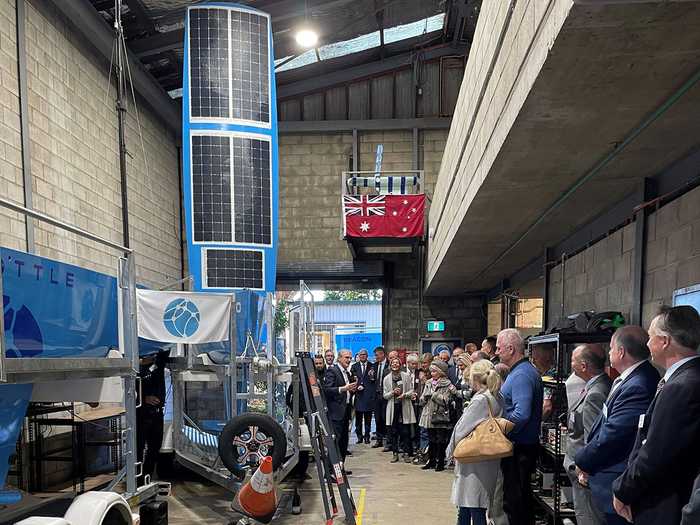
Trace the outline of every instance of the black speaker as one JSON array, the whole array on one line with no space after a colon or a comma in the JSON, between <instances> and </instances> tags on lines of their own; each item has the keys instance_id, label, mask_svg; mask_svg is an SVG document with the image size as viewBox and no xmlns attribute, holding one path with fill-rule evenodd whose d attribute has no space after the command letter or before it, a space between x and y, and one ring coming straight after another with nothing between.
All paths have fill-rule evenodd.
<instances>
[{"instance_id":1,"label":"black speaker","mask_svg":"<svg viewBox=\"0 0 700 525\"><path fill-rule=\"evenodd\" d=\"M141 525L168 525L168 508L167 501L154 501L141 506L139 510Z\"/></svg>"}]
</instances>

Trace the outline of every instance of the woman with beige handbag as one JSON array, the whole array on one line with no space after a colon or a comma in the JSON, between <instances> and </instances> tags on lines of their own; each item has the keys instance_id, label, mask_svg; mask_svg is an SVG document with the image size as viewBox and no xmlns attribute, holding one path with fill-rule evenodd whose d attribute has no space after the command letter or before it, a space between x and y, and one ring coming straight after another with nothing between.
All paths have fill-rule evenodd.
<instances>
[{"instance_id":1,"label":"woman with beige handbag","mask_svg":"<svg viewBox=\"0 0 700 525\"><path fill-rule=\"evenodd\" d=\"M486 525L486 511L489 506L496 488L496 483L500 466L500 459L496 458L466 463L460 462L455 452L461 441L471 435L479 424L500 416L502 411L502 399L500 393L501 380L492 363L487 360L480 360L472 365L469 374L469 379L475 393L455 427L448 445L446 454L448 458L455 457L455 480L453 484L451 501L458 509L458 518L457 525Z\"/></svg>"}]
</instances>

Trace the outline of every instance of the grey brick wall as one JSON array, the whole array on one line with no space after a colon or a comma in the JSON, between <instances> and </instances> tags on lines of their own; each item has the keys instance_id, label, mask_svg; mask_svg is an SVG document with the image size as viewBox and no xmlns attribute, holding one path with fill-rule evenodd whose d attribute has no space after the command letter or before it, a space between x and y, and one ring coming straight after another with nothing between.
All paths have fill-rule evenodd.
<instances>
[{"instance_id":1,"label":"grey brick wall","mask_svg":"<svg viewBox=\"0 0 700 525\"><path fill-rule=\"evenodd\" d=\"M657 312L660 305L672 303L673 292L677 289L700 284L700 188L695 188L651 214L648 221L646 252L646 267L643 298L643 320L646 327Z\"/></svg>"},{"instance_id":2,"label":"grey brick wall","mask_svg":"<svg viewBox=\"0 0 700 525\"><path fill-rule=\"evenodd\" d=\"M660 208L648 217L647 241L645 248L646 265L644 278L642 323L646 328L661 304L672 304L674 290L700 283L700 188L696 188ZM565 265L564 288L564 310L567 314L587 309L604 310L620 310L628 320L632 301L632 272L635 249L634 224L630 224L569 259ZM561 265L552 267L550 278L550 290L549 317L554 322L560 315L561 293Z\"/></svg>"},{"instance_id":3,"label":"grey brick wall","mask_svg":"<svg viewBox=\"0 0 700 525\"><path fill-rule=\"evenodd\" d=\"M279 262L330 261L344 261L352 258L346 242L341 239L342 213L340 197L341 172L352 168L352 134L348 133L324 134L283 134L279 138L280 183ZM383 170L412 170L412 160L413 136L411 131L386 131L382 132L364 132L359 134L359 169L364 170L374 170L377 145L384 144ZM442 155L447 138L447 129L421 132L419 144L419 158L425 172L425 189L430 196L436 183Z\"/></svg>"},{"instance_id":4,"label":"grey brick wall","mask_svg":"<svg viewBox=\"0 0 700 525\"><path fill-rule=\"evenodd\" d=\"M406 256L393 256L389 258L393 280L388 292L388 299L383 303L386 310L384 332L384 344L388 349L401 348L418 350L420 337L434 337L459 338L465 342L474 342L479 343L484 336L484 317L482 299L478 297L424 297L421 316L419 292L419 270L417 260ZM429 334L426 331L426 321L433 319L445 321L445 332Z\"/></svg>"},{"instance_id":5,"label":"grey brick wall","mask_svg":"<svg viewBox=\"0 0 700 525\"><path fill-rule=\"evenodd\" d=\"M88 44L76 36L64 19L47 2L27 1L26 22L27 70L32 187L34 208L116 242L122 241L120 180L118 162L117 117L114 105L115 88L108 86L109 64L98 58ZM130 157L128 163L131 245L136 250L138 279L145 285L160 285L180 278L179 184L178 180L176 138L142 101L137 99L144 148L142 150L132 102L129 107L126 135ZM23 203L14 1L2 0L0 6L0 103L4 115L0 127L0 149L4 150L0 172L3 179L3 196ZM56 228L35 222L36 253L110 274L115 274L116 261L114 252ZM0 245L26 250L24 222L0 210Z\"/></svg>"},{"instance_id":6,"label":"grey brick wall","mask_svg":"<svg viewBox=\"0 0 700 525\"><path fill-rule=\"evenodd\" d=\"M15 5L14 0L2 0L0 4L0 109L2 113L0 121L0 193L3 197L19 202L24 202L21 163L21 146L17 67ZM26 248L25 222L23 216L0 208L0 244L10 248L22 250Z\"/></svg>"},{"instance_id":7,"label":"grey brick wall","mask_svg":"<svg viewBox=\"0 0 700 525\"><path fill-rule=\"evenodd\" d=\"M604 311L609 310L621 311L625 317L629 319L632 297L631 276L635 245L634 224L630 224L610 235L589 248L567 259L564 266L564 315L584 310ZM548 308L550 325L561 317L562 277L562 269L560 264L552 267L550 275L550 298Z\"/></svg>"},{"instance_id":8,"label":"grey brick wall","mask_svg":"<svg viewBox=\"0 0 700 525\"><path fill-rule=\"evenodd\" d=\"M341 239L341 227L342 213L340 195L341 172L348 169L352 151L352 134L341 133L325 135L311 135L296 134L279 136L279 168L280 190L279 215L279 248L278 255L280 262L329 261L351 260L352 256L345 241Z\"/></svg>"}]
</instances>

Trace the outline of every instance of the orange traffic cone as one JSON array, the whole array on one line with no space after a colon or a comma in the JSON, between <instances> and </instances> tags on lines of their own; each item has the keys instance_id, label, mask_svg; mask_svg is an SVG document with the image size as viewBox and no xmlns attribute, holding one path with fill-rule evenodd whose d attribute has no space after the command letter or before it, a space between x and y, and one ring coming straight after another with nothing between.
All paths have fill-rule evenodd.
<instances>
[{"instance_id":1,"label":"orange traffic cone","mask_svg":"<svg viewBox=\"0 0 700 525\"><path fill-rule=\"evenodd\" d=\"M272 470L272 458L268 456L262 460L258 469L251 478L236 495L231 506L234 511L249 517L261 523L267 524L271 521L276 511L278 502L274 486Z\"/></svg>"}]
</instances>

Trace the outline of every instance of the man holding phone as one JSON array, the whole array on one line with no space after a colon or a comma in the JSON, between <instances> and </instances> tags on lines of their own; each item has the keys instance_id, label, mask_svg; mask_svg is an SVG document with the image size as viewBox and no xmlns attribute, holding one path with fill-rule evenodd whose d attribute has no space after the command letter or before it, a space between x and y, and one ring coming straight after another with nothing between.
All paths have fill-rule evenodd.
<instances>
[{"instance_id":1,"label":"man holding phone","mask_svg":"<svg viewBox=\"0 0 700 525\"><path fill-rule=\"evenodd\" d=\"M351 379L349 367L352 356L350 350L340 350L336 364L327 370L324 377L323 388L326 399L329 418L333 426L339 452L344 462L346 457L349 438L349 428L352 406L351 399L358 386L357 380ZM346 468L346 474L352 474Z\"/></svg>"}]
</instances>

